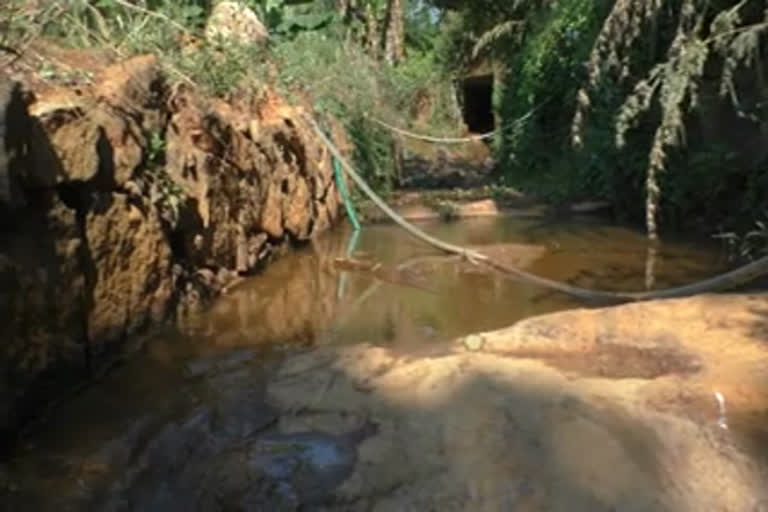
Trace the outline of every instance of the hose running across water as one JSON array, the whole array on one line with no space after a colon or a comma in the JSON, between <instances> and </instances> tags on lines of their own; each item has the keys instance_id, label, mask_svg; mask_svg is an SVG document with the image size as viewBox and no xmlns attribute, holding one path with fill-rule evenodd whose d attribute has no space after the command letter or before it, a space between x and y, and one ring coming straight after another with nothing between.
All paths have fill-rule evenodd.
<instances>
[{"instance_id":1,"label":"hose running across water","mask_svg":"<svg viewBox=\"0 0 768 512\"><path fill-rule=\"evenodd\" d=\"M591 301L615 303L660 299L676 298L724 290L745 284L763 275L768 274L768 255L755 261L723 274L687 285L660 290L641 292L612 292L586 289L570 285L535 275L514 267L493 260L480 252L446 242L429 235L400 216L379 197L347 161L329 138L322 130L313 117L305 112L304 117L331 153L341 164L344 170L359 187L388 217L414 237L442 251L463 257L475 264L483 264L505 276L554 290L578 298Z\"/></svg>"}]
</instances>

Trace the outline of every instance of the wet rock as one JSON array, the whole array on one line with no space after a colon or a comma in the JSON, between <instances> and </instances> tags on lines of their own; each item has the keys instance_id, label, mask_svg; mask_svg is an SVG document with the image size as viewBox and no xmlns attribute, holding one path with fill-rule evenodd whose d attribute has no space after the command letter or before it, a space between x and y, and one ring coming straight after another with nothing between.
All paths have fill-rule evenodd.
<instances>
[{"instance_id":1,"label":"wet rock","mask_svg":"<svg viewBox=\"0 0 768 512\"><path fill-rule=\"evenodd\" d=\"M252 350L242 349L216 356L200 358L187 362L186 367L189 376L194 378L212 374L223 371L227 371L251 361L256 357L256 353Z\"/></svg>"},{"instance_id":2,"label":"wet rock","mask_svg":"<svg viewBox=\"0 0 768 512\"><path fill-rule=\"evenodd\" d=\"M215 5L206 25L205 35L208 40L214 42L221 40L236 42L243 45L263 43L269 36L266 28L251 9L239 2L233 1L222 1Z\"/></svg>"},{"instance_id":3,"label":"wet rock","mask_svg":"<svg viewBox=\"0 0 768 512\"><path fill-rule=\"evenodd\" d=\"M496 216L500 214L500 212L495 201L491 199L483 200L460 205L458 209L458 216L463 217L488 216Z\"/></svg>"},{"instance_id":4,"label":"wet rock","mask_svg":"<svg viewBox=\"0 0 768 512\"><path fill-rule=\"evenodd\" d=\"M351 413L376 419L379 431L360 445L356 467L323 510L585 510L751 510L765 495L767 438L759 412L748 421L749 411L762 411L768 402L765 385L768 349L754 329L765 322L768 298L764 296L711 296L637 304L592 311L573 311L529 319L505 330L482 334L486 346L479 353L465 348L461 341L426 356L404 357L392 351L370 346L327 348L287 358L268 390L269 401L284 410L308 412L301 417L304 428L324 427L334 434L333 423ZM713 389L722 393L730 417L728 435L722 428ZM620 371L602 371L600 354L619 351L612 365L622 364ZM726 317L734 320L728 325L716 326ZM675 357L694 365L673 363Z\"/></svg>"},{"instance_id":5,"label":"wet rock","mask_svg":"<svg viewBox=\"0 0 768 512\"><path fill-rule=\"evenodd\" d=\"M276 420L275 411L262 403L253 402L250 390L242 379L239 386L230 389L229 400L215 407L199 406L177 418L157 418L153 421L134 422L126 428L123 437L112 440L84 459L70 457L64 466L75 466L74 470L63 469L50 473L49 478L77 479L75 486L55 495L39 495L32 498L25 487L14 503L35 505L36 510L54 510L60 507L70 510L137 510L160 511L219 510L298 510L300 506L321 502L331 496L333 489L348 476L354 465L357 445L372 432L370 425L354 429L342 435L331 435L318 431L294 433L262 432Z\"/></svg>"},{"instance_id":6,"label":"wet rock","mask_svg":"<svg viewBox=\"0 0 768 512\"><path fill-rule=\"evenodd\" d=\"M265 403L265 385L263 377L253 365L246 365L254 354L250 351L237 351L223 358L217 358L216 373L208 377L206 383L211 392L220 399L215 403L212 430L217 443L222 446L253 438L278 422L279 411Z\"/></svg>"},{"instance_id":7,"label":"wet rock","mask_svg":"<svg viewBox=\"0 0 768 512\"><path fill-rule=\"evenodd\" d=\"M320 432L277 433L260 436L250 446L250 464L260 468L274 480L286 482L292 491L290 495L302 506L317 505L330 498L333 490L350 475L357 459L357 445L375 432L375 427L366 425L338 436Z\"/></svg>"}]
</instances>

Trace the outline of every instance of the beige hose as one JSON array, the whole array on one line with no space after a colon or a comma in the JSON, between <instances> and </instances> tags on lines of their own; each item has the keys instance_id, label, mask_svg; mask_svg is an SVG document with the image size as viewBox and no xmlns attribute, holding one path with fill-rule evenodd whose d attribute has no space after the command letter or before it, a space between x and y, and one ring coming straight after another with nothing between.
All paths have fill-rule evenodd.
<instances>
[{"instance_id":1,"label":"beige hose","mask_svg":"<svg viewBox=\"0 0 768 512\"><path fill-rule=\"evenodd\" d=\"M429 235L404 219L388 206L368 185L365 181L352 167L311 116L305 113L305 118L332 154L340 162L349 176L376 205L397 224L415 237L432 246L445 252L461 256L476 264L483 264L498 271L503 275L563 293L575 297L592 301L620 303L625 302L682 297L725 290L740 286L768 273L768 255L755 261L723 274L691 284L667 289L642 292L613 292L593 290L577 287L531 274L520 269L494 261L484 254L443 241Z\"/></svg>"}]
</instances>

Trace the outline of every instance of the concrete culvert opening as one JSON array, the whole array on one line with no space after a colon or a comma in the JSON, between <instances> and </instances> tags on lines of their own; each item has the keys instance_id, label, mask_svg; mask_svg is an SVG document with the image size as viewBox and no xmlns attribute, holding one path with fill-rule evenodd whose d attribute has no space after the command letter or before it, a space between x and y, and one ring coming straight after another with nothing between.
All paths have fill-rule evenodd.
<instances>
[{"instance_id":1,"label":"concrete culvert opening","mask_svg":"<svg viewBox=\"0 0 768 512\"><path fill-rule=\"evenodd\" d=\"M466 78L462 81L463 113L464 120L470 132L475 133L486 133L495 130L495 122L492 107L493 83L493 75L489 75L474 76Z\"/></svg>"}]
</instances>

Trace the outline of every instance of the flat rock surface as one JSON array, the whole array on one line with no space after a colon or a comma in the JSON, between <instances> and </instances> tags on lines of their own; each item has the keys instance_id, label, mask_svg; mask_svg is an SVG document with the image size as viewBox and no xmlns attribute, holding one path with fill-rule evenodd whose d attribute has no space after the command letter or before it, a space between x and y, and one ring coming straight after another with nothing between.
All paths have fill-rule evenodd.
<instances>
[{"instance_id":1,"label":"flat rock surface","mask_svg":"<svg viewBox=\"0 0 768 512\"><path fill-rule=\"evenodd\" d=\"M378 433L361 443L354 473L340 486L326 510L639 511L758 511L767 505L768 389L768 298L764 296L705 296L691 299L630 305L595 311L578 310L531 319L504 330L480 335L484 342L479 351L469 351L460 340L446 350L404 354L371 346L320 349L289 359L268 386L268 399L278 408L295 412L281 419L284 428L335 430L339 418L357 414L378 425ZM725 410L721 411L715 393L722 394Z\"/></svg>"}]
</instances>

